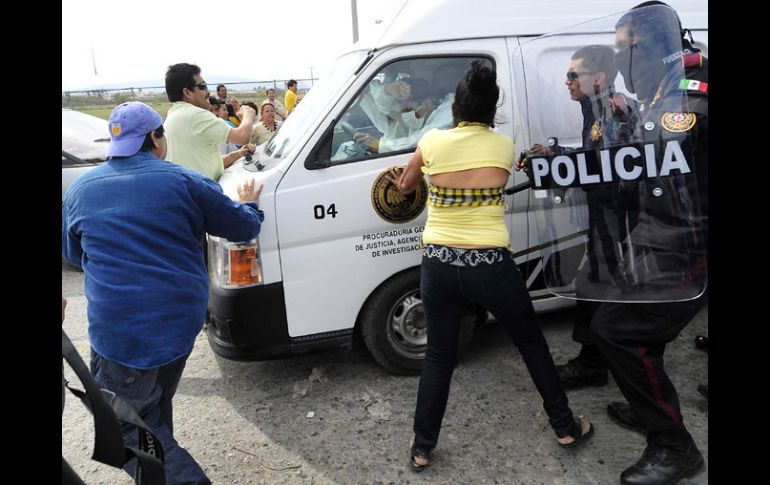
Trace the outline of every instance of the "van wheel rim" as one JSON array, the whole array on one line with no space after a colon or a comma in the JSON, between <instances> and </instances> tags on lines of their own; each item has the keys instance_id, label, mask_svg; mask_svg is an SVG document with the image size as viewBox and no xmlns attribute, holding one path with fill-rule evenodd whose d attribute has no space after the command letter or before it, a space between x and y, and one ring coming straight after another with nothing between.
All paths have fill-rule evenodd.
<instances>
[{"instance_id":1,"label":"van wheel rim","mask_svg":"<svg viewBox=\"0 0 770 485\"><path fill-rule=\"evenodd\" d=\"M387 335L389 343L398 354L406 358L420 360L424 358L427 341L427 324L419 290L419 289L408 292L392 306L388 315L387 328Z\"/></svg>"}]
</instances>

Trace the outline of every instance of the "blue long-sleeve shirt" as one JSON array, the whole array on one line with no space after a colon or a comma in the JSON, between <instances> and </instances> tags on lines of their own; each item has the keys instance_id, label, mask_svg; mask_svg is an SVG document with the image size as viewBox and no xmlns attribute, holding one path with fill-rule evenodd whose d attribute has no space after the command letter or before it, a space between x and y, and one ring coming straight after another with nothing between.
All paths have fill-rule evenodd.
<instances>
[{"instance_id":1,"label":"blue long-sleeve shirt","mask_svg":"<svg viewBox=\"0 0 770 485\"><path fill-rule=\"evenodd\" d=\"M246 241L258 236L264 215L255 203L240 204L225 195L218 183L196 172L159 159L146 151L133 156L114 158L80 177L68 189L62 207L62 255L70 263L83 268L85 275L85 293L88 301L89 339L94 350L105 358L129 367L148 369L159 367L188 354L202 326L208 297L208 281L201 241L205 232L234 241Z\"/></svg>"}]
</instances>

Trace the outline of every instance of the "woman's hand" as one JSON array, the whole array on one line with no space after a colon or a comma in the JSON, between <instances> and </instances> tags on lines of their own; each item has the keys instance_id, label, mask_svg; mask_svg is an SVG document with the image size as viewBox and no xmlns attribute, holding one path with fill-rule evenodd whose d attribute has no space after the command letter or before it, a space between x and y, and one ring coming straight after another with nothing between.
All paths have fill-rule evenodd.
<instances>
[{"instance_id":1,"label":"woman's hand","mask_svg":"<svg viewBox=\"0 0 770 485\"><path fill-rule=\"evenodd\" d=\"M392 183L400 190L401 190L400 184L400 180L403 174L404 170L403 165L398 167L393 167L386 173L385 178Z\"/></svg>"}]
</instances>

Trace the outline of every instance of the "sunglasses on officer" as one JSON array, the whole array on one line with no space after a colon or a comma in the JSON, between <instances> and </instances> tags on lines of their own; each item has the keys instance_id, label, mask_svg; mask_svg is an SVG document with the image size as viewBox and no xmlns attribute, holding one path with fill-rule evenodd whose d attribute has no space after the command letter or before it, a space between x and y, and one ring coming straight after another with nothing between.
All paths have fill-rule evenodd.
<instances>
[{"instance_id":1,"label":"sunglasses on officer","mask_svg":"<svg viewBox=\"0 0 770 485\"><path fill-rule=\"evenodd\" d=\"M587 75L594 74L594 72L586 71L568 71L566 74L568 82L569 81L576 80L578 79L580 75Z\"/></svg>"}]
</instances>

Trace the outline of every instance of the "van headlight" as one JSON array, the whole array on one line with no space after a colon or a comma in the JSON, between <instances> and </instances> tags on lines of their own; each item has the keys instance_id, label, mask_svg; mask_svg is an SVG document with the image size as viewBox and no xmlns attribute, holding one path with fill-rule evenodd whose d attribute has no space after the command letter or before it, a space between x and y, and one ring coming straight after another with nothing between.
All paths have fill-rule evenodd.
<instances>
[{"instance_id":1,"label":"van headlight","mask_svg":"<svg viewBox=\"0 0 770 485\"><path fill-rule=\"evenodd\" d=\"M246 242L234 243L219 237L207 235L208 243L208 271L211 284L224 288L239 288L263 284L258 237Z\"/></svg>"}]
</instances>

